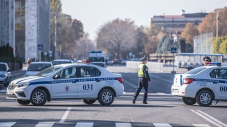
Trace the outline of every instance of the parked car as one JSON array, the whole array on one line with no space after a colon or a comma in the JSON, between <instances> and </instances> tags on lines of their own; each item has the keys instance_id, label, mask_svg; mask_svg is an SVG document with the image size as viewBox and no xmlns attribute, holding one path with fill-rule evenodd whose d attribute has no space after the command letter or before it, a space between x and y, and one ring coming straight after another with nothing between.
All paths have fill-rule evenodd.
<instances>
[{"instance_id":1,"label":"parked car","mask_svg":"<svg viewBox=\"0 0 227 127\"><path fill-rule=\"evenodd\" d=\"M7 63L0 62L0 84L4 84L4 87L8 86L9 82L10 84L11 78L11 70L9 68Z\"/></svg>"},{"instance_id":2,"label":"parked car","mask_svg":"<svg viewBox=\"0 0 227 127\"><path fill-rule=\"evenodd\" d=\"M114 64L121 64L122 60L120 59L116 59L118 60L114 60L113 63Z\"/></svg>"},{"instance_id":3,"label":"parked car","mask_svg":"<svg viewBox=\"0 0 227 127\"><path fill-rule=\"evenodd\" d=\"M57 60L53 60L52 63L53 65L66 64L72 63L74 62L68 59L55 59Z\"/></svg>"},{"instance_id":4,"label":"parked car","mask_svg":"<svg viewBox=\"0 0 227 127\"><path fill-rule=\"evenodd\" d=\"M40 72L41 71L49 67L50 67L54 65L50 62L31 62L28 68L26 74L25 72L25 77L29 76L33 76Z\"/></svg>"},{"instance_id":5,"label":"parked car","mask_svg":"<svg viewBox=\"0 0 227 127\"><path fill-rule=\"evenodd\" d=\"M112 60L108 60L107 63L107 65L111 65L112 66L113 65L113 61Z\"/></svg>"}]
</instances>

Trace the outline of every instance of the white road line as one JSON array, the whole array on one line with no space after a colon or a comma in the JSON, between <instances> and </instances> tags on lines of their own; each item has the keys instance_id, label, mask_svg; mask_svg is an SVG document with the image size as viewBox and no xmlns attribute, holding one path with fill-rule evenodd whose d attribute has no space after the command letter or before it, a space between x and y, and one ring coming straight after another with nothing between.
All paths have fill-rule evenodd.
<instances>
[{"instance_id":1,"label":"white road line","mask_svg":"<svg viewBox=\"0 0 227 127\"><path fill-rule=\"evenodd\" d=\"M132 127L130 123L115 123L116 127Z\"/></svg>"},{"instance_id":2,"label":"white road line","mask_svg":"<svg viewBox=\"0 0 227 127\"><path fill-rule=\"evenodd\" d=\"M207 124L191 124L195 127L212 127Z\"/></svg>"},{"instance_id":3,"label":"white road line","mask_svg":"<svg viewBox=\"0 0 227 127\"><path fill-rule=\"evenodd\" d=\"M124 79L123 82L124 82L133 87L133 88L137 88L137 86Z\"/></svg>"},{"instance_id":4,"label":"white road line","mask_svg":"<svg viewBox=\"0 0 227 127\"><path fill-rule=\"evenodd\" d=\"M148 76L152 77L165 81L172 83L174 82L161 78L151 75Z\"/></svg>"},{"instance_id":5,"label":"white road line","mask_svg":"<svg viewBox=\"0 0 227 127\"><path fill-rule=\"evenodd\" d=\"M172 127L170 124L166 123L153 123L155 127Z\"/></svg>"},{"instance_id":6,"label":"white road line","mask_svg":"<svg viewBox=\"0 0 227 127\"><path fill-rule=\"evenodd\" d=\"M9 127L13 126L16 122L0 122L0 127Z\"/></svg>"},{"instance_id":7,"label":"white road line","mask_svg":"<svg viewBox=\"0 0 227 127\"><path fill-rule=\"evenodd\" d=\"M227 127L227 124L224 123L218 120L211 116L206 113L202 112L201 110L197 110L197 111L206 116L212 120L218 123L219 124L225 126L223 127Z\"/></svg>"},{"instance_id":8,"label":"white road line","mask_svg":"<svg viewBox=\"0 0 227 127\"><path fill-rule=\"evenodd\" d=\"M0 93L6 93L6 90L0 90Z\"/></svg>"},{"instance_id":9,"label":"white road line","mask_svg":"<svg viewBox=\"0 0 227 127\"><path fill-rule=\"evenodd\" d=\"M158 95L173 95L171 94L163 93L159 93L157 92Z\"/></svg>"},{"instance_id":10,"label":"white road line","mask_svg":"<svg viewBox=\"0 0 227 127\"><path fill-rule=\"evenodd\" d=\"M213 121L202 114L196 111L191 109L192 112L198 115L206 120L211 123L215 125L215 126L222 127L221 125Z\"/></svg>"},{"instance_id":11,"label":"white road line","mask_svg":"<svg viewBox=\"0 0 227 127\"><path fill-rule=\"evenodd\" d=\"M68 107L68 108L64 114L61 120L60 119L60 123L64 123L67 118L69 113L72 108L70 107Z\"/></svg>"},{"instance_id":12,"label":"white road line","mask_svg":"<svg viewBox=\"0 0 227 127\"><path fill-rule=\"evenodd\" d=\"M76 126L74 127L93 127L93 122L77 122Z\"/></svg>"},{"instance_id":13,"label":"white road line","mask_svg":"<svg viewBox=\"0 0 227 127\"><path fill-rule=\"evenodd\" d=\"M53 126L55 122L40 122L34 127L52 127Z\"/></svg>"}]
</instances>

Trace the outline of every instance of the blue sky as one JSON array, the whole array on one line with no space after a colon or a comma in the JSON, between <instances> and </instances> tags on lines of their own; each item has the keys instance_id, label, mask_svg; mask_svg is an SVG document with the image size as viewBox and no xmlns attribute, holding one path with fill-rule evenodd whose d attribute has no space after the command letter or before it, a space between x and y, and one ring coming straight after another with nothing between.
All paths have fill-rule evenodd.
<instances>
[{"instance_id":1,"label":"blue sky","mask_svg":"<svg viewBox=\"0 0 227 127\"><path fill-rule=\"evenodd\" d=\"M109 21L118 18L122 19L129 18L134 21L136 25L141 26L139 25L149 26L149 19L155 15L161 15L165 12L165 15L179 15L183 8L187 13L202 12L200 11L210 12L217 8L222 8L227 5L227 0L62 0L62 5L63 3L62 10L63 12L72 16L72 18L75 18L79 20L83 23L85 32L89 33L90 39L94 40L97 36L97 32L100 27Z\"/></svg>"}]
</instances>

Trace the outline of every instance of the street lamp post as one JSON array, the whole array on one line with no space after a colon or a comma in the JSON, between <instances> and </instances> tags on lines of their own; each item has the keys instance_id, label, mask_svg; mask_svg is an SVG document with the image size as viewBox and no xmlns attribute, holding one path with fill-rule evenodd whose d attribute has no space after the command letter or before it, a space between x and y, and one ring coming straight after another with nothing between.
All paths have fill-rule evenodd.
<instances>
[{"instance_id":1,"label":"street lamp post","mask_svg":"<svg viewBox=\"0 0 227 127\"><path fill-rule=\"evenodd\" d=\"M57 36L56 31L57 33L57 17L55 15L55 44L54 42L55 50L55 56L54 56L56 60L57 56L57 51L58 53L57 48Z\"/></svg>"},{"instance_id":2,"label":"street lamp post","mask_svg":"<svg viewBox=\"0 0 227 127\"><path fill-rule=\"evenodd\" d=\"M216 22L216 42L218 39L218 22L219 14L220 10L217 11Z\"/></svg>"}]
</instances>

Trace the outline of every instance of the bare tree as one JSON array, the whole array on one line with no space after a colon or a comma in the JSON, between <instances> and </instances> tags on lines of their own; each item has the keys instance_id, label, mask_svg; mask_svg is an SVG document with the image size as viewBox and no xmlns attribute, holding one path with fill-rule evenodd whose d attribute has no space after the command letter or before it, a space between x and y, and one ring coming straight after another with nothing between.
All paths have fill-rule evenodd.
<instances>
[{"instance_id":1,"label":"bare tree","mask_svg":"<svg viewBox=\"0 0 227 127\"><path fill-rule=\"evenodd\" d=\"M136 34L135 26L133 22L127 19L125 20L116 19L112 21L107 23L101 27L102 28L98 31L97 44L97 48L100 49L104 49L111 53L113 57L119 58L122 57L125 52L127 52L131 51L133 47L135 47L136 44L135 39L137 32Z\"/></svg>"}]
</instances>

